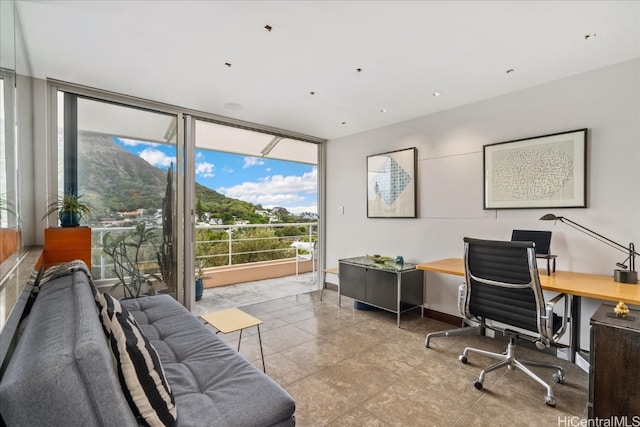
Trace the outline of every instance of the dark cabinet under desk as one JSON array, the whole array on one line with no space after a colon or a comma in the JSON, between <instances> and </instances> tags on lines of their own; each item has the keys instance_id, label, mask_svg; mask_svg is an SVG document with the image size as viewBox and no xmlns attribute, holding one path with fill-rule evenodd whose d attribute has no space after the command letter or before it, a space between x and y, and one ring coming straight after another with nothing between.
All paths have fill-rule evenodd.
<instances>
[{"instance_id":1,"label":"dark cabinet under desk","mask_svg":"<svg viewBox=\"0 0 640 427\"><path fill-rule=\"evenodd\" d=\"M629 317L633 316L634 320L622 319L608 316L607 313L612 313L614 306L603 304L594 314L591 319L591 333L589 393L588 412L590 418L606 419L627 416L627 422L631 425L633 419L640 420L640 311L630 310Z\"/></svg>"},{"instance_id":2,"label":"dark cabinet under desk","mask_svg":"<svg viewBox=\"0 0 640 427\"><path fill-rule=\"evenodd\" d=\"M376 263L366 257L359 257L339 260L339 305L342 294L360 302L374 306L397 314L397 323L399 328L401 313L416 307L422 307L424 294L423 271L417 270L415 264Z\"/></svg>"}]
</instances>

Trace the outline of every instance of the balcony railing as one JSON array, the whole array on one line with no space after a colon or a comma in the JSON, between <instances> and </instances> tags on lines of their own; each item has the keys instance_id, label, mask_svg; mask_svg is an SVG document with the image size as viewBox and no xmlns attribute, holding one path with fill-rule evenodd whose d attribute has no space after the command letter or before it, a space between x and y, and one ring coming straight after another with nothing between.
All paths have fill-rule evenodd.
<instances>
[{"instance_id":1,"label":"balcony railing","mask_svg":"<svg viewBox=\"0 0 640 427\"><path fill-rule=\"evenodd\" d=\"M196 226L196 239L195 244L196 264L201 263L205 268L212 267L227 266L271 260L296 258L300 256L315 257L313 243L317 238L318 223L253 224L231 225L212 225ZM101 244L104 235L107 231L113 234L128 232L136 227L110 227L108 228L92 228L92 274L95 279L105 280L114 278L110 271L113 265L110 259L103 254ZM153 264L158 261L150 255L144 262ZM158 234L163 231L158 227ZM307 242L302 244L295 242Z\"/></svg>"}]
</instances>

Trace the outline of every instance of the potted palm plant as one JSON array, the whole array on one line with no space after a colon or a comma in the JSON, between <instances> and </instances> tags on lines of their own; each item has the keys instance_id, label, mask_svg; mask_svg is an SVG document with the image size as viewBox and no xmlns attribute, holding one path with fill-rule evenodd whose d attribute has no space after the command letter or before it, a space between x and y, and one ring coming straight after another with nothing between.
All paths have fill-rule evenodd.
<instances>
[{"instance_id":1,"label":"potted palm plant","mask_svg":"<svg viewBox=\"0 0 640 427\"><path fill-rule=\"evenodd\" d=\"M58 212L61 227L77 227L81 220L86 220L89 218L91 211L91 205L83 201L84 194L77 195L73 193L69 192L51 198L47 206L47 209L41 220L43 220L56 212Z\"/></svg>"},{"instance_id":2,"label":"potted palm plant","mask_svg":"<svg viewBox=\"0 0 640 427\"><path fill-rule=\"evenodd\" d=\"M204 282L203 284L204 279L208 278L209 276L203 274L204 260L200 260L196 259L195 286L195 300L198 301L202 299L204 287Z\"/></svg>"}]
</instances>

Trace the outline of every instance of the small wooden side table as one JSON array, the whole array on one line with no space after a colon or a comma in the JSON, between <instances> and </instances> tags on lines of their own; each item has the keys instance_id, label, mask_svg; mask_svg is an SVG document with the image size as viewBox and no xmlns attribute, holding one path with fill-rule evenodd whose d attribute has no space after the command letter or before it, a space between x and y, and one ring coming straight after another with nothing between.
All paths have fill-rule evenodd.
<instances>
[{"instance_id":1,"label":"small wooden side table","mask_svg":"<svg viewBox=\"0 0 640 427\"><path fill-rule=\"evenodd\" d=\"M323 270L323 276L321 292L320 301L322 301L323 297L323 293L326 286L326 274L334 274L339 277L339 271L338 267L334 267L332 268L327 268Z\"/></svg>"},{"instance_id":2,"label":"small wooden side table","mask_svg":"<svg viewBox=\"0 0 640 427\"><path fill-rule=\"evenodd\" d=\"M226 334L240 330L240 334L237 351L239 352L242 335L243 330L250 327L257 326L263 370L266 374L266 369L260 331L260 325L262 321L248 314L237 308L232 308L215 312L206 313L200 316L201 319L212 326L220 332Z\"/></svg>"}]
</instances>

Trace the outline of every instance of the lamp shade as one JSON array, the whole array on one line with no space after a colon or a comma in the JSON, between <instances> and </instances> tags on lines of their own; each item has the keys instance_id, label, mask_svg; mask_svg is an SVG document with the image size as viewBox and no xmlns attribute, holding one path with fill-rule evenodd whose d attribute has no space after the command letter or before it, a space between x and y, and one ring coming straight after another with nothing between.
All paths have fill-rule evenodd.
<instances>
[{"instance_id":1,"label":"lamp shade","mask_svg":"<svg viewBox=\"0 0 640 427\"><path fill-rule=\"evenodd\" d=\"M558 220L564 217L559 217L553 214L550 213L545 215L538 219L541 220Z\"/></svg>"}]
</instances>

